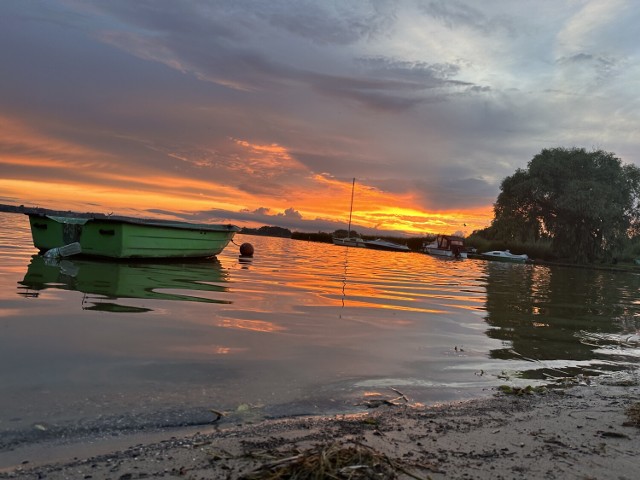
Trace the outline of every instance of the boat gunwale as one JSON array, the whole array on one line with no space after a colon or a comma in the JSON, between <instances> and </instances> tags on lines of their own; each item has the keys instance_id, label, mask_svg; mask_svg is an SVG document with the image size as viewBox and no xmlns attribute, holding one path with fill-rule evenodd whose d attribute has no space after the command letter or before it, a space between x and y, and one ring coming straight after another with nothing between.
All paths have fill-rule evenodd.
<instances>
[{"instance_id":1,"label":"boat gunwale","mask_svg":"<svg viewBox=\"0 0 640 480\"><path fill-rule=\"evenodd\" d=\"M149 219L120 216L105 216L105 217L94 215L52 215L44 213L27 213L28 216L33 217L48 218L59 223L67 223L58 219L86 219L86 222L124 223L139 226L154 228L168 228L184 230L200 230L216 232L232 232L236 233L241 231L241 228L232 224L198 224L186 222L160 219Z\"/></svg>"}]
</instances>

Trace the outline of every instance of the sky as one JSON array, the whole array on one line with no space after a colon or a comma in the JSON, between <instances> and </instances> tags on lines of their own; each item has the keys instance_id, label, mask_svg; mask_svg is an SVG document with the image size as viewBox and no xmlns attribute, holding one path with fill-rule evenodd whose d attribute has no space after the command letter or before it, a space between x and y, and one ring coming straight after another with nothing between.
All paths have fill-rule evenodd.
<instances>
[{"instance_id":1,"label":"sky","mask_svg":"<svg viewBox=\"0 0 640 480\"><path fill-rule=\"evenodd\" d=\"M490 224L501 181L529 162L542 148L579 147L611 151L625 163L640 165L640 3L635 0L322 0L108 0L1 0L0 9L0 203L240 225L247 227L274 225L301 232L330 232L347 226L354 177L352 228L363 234L469 233Z\"/></svg>"}]
</instances>

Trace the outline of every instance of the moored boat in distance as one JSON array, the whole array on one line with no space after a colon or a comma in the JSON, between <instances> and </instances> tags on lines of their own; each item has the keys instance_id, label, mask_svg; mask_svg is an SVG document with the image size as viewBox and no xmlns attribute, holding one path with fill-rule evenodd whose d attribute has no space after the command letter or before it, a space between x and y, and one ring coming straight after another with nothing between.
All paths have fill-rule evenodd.
<instances>
[{"instance_id":1,"label":"moored boat in distance","mask_svg":"<svg viewBox=\"0 0 640 480\"><path fill-rule=\"evenodd\" d=\"M365 243L363 239L359 237L346 237L342 238L336 237L332 237L334 245L353 247L359 247L363 248L366 247Z\"/></svg>"},{"instance_id":2,"label":"moored boat in distance","mask_svg":"<svg viewBox=\"0 0 640 480\"><path fill-rule=\"evenodd\" d=\"M196 224L177 221L116 216L58 216L41 213L28 213L34 246L43 252L76 242L80 243L82 255L119 259L132 258L204 258L218 255L241 229L235 225L215 224Z\"/></svg>"},{"instance_id":3,"label":"moored boat in distance","mask_svg":"<svg viewBox=\"0 0 640 480\"><path fill-rule=\"evenodd\" d=\"M423 251L431 255L450 258L462 259L467 258L467 253L464 246L464 241L463 237L451 235L438 235L432 243L423 245Z\"/></svg>"},{"instance_id":4,"label":"moored boat in distance","mask_svg":"<svg viewBox=\"0 0 640 480\"><path fill-rule=\"evenodd\" d=\"M355 178L353 178L352 183L351 201L348 225L347 236L345 237L331 237L334 245L350 247L357 247L364 248L365 246L363 239L357 236L353 235L351 228L351 224L353 207L353 203L355 187Z\"/></svg>"},{"instance_id":5,"label":"moored boat in distance","mask_svg":"<svg viewBox=\"0 0 640 480\"><path fill-rule=\"evenodd\" d=\"M487 260L493 260L505 262L516 263L526 263L530 258L525 254L517 255L512 253L508 250L504 251L490 251L482 253L480 257Z\"/></svg>"},{"instance_id":6,"label":"moored boat in distance","mask_svg":"<svg viewBox=\"0 0 640 480\"><path fill-rule=\"evenodd\" d=\"M367 248L390 251L405 252L409 252L410 248L406 245L396 243L380 239L376 239L374 240L365 240L364 243Z\"/></svg>"}]
</instances>

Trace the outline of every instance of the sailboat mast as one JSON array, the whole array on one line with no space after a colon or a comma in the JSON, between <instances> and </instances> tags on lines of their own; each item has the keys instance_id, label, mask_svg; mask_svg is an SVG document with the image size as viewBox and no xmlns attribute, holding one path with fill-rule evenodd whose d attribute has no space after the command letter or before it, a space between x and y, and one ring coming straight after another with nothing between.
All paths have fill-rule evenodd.
<instances>
[{"instance_id":1,"label":"sailboat mast","mask_svg":"<svg viewBox=\"0 0 640 480\"><path fill-rule=\"evenodd\" d=\"M351 200L350 211L349 220L348 233L347 237L351 237L351 228L352 214L353 204L354 194L355 182L355 178L354 176L352 183L352 191Z\"/></svg>"}]
</instances>

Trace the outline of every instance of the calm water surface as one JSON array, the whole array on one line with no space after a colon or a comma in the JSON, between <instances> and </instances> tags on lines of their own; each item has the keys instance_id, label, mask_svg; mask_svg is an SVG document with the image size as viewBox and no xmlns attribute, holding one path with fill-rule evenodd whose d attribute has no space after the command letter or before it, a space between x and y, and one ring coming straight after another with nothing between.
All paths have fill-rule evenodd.
<instances>
[{"instance_id":1,"label":"calm water surface","mask_svg":"<svg viewBox=\"0 0 640 480\"><path fill-rule=\"evenodd\" d=\"M267 416L351 412L371 393L394 396L391 386L421 404L490 394L491 388L504 382L530 384L579 373L596 374L637 364L640 354L636 340L640 326L639 279L638 274L477 261L447 261L416 253L401 254L266 237L236 236L236 243L251 242L257 251L251 261L238 258L238 247L232 244L216 259L184 263L113 263L74 258L48 266L33 248L26 215L0 214L0 447L37 440L52 435L206 423L212 421L211 409L227 412L226 421L250 421Z\"/></svg>"}]
</instances>

